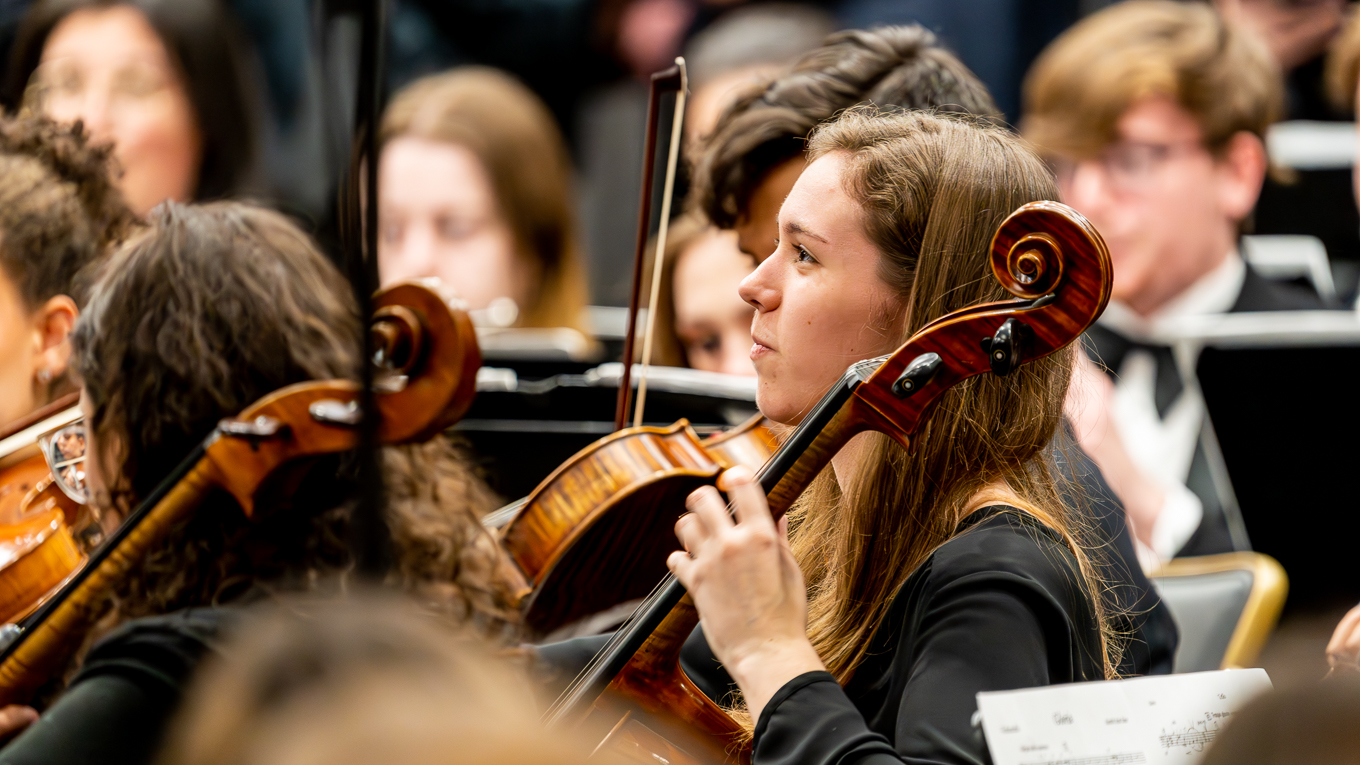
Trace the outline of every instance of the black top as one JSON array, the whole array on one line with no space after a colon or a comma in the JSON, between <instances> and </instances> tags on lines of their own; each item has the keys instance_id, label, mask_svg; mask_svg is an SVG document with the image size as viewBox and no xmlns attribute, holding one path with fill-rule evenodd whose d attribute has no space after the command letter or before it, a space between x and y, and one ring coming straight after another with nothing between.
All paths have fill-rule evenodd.
<instances>
[{"instance_id":1,"label":"black top","mask_svg":"<svg viewBox=\"0 0 1360 765\"><path fill-rule=\"evenodd\" d=\"M0 752L0 765L102 763L139 764L153 761L170 718L178 706L185 686L202 658L216 646L223 632L237 621L236 608L195 608L167 615L131 621L114 630L90 649L79 671L63 695L41 718Z\"/></svg>"},{"instance_id":2,"label":"black top","mask_svg":"<svg viewBox=\"0 0 1360 765\"><path fill-rule=\"evenodd\" d=\"M754 762L808 765L816 763L904 762L915 763L990 763L979 728L972 725L978 691L1004 690L1103 678L1099 629L1074 559L1057 534L1022 512L997 505L977 511L961 524L962 533L945 543L910 577L896 597L868 655L844 689L826 672L810 672L790 681L775 694L756 723ZM718 699L730 689L731 682L696 629L681 656L686 673L711 697ZM583 664L601 640L588 638L541 648L545 662L558 666Z\"/></svg>"}]
</instances>

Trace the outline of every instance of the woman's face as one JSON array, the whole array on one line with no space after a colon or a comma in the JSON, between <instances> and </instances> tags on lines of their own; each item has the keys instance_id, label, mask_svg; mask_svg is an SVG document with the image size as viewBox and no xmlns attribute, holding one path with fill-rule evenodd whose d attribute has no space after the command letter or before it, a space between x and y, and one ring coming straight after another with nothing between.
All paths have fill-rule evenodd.
<instances>
[{"instance_id":1,"label":"woman's face","mask_svg":"<svg viewBox=\"0 0 1360 765\"><path fill-rule=\"evenodd\" d=\"M904 321L900 300L878 274L879 252L866 236L861 209L843 189L841 180L845 153L831 153L815 161L801 174L778 214L779 244L773 253L740 283L740 295L757 310L752 326L753 345L750 355L758 375L757 402L763 414L780 423L797 424L852 363L890 352L898 346Z\"/></svg>"},{"instance_id":2,"label":"woman's face","mask_svg":"<svg viewBox=\"0 0 1360 765\"><path fill-rule=\"evenodd\" d=\"M750 359L752 310L738 293L739 284L754 268L754 259L738 250L735 232L709 228L680 253L674 266L673 285L673 300L675 312L675 331L683 344L690 367L701 370L741 375L755 375L755 370Z\"/></svg>"},{"instance_id":3,"label":"woman's face","mask_svg":"<svg viewBox=\"0 0 1360 765\"><path fill-rule=\"evenodd\" d=\"M518 256L513 232L501 213L491 179L477 156L464 146L409 136L392 140L382 150L379 174L379 268L381 283L434 276L456 290L475 309L485 309L495 298L513 298L523 313L534 295L540 275L529 259Z\"/></svg>"},{"instance_id":4,"label":"woman's face","mask_svg":"<svg viewBox=\"0 0 1360 765\"><path fill-rule=\"evenodd\" d=\"M112 141L123 173L119 184L131 209L143 216L166 199L189 202L193 197L202 160L203 140L196 114L180 74L166 48L146 17L134 7L119 5L108 8L76 10L59 22L46 40L36 77L40 109L59 122L82 120L97 141Z\"/></svg>"},{"instance_id":5,"label":"woman's face","mask_svg":"<svg viewBox=\"0 0 1360 765\"><path fill-rule=\"evenodd\" d=\"M11 422L28 414L43 403L39 399L40 385L38 379L43 359L41 333L17 287L7 274L0 270L0 358L5 360L0 366L0 425Z\"/></svg>"}]
</instances>

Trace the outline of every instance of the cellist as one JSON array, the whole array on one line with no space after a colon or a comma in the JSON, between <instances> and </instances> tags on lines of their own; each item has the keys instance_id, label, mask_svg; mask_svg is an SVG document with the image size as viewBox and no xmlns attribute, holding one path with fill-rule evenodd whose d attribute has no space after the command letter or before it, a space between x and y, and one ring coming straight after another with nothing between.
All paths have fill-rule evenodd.
<instances>
[{"instance_id":1,"label":"cellist","mask_svg":"<svg viewBox=\"0 0 1360 765\"><path fill-rule=\"evenodd\" d=\"M224 201L194 207L168 203L154 211L148 226L115 252L93 288L93 298L73 333L74 362L81 386L82 429L86 447L83 485L70 486L115 516L130 510L220 421L284 385L314 379L353 378L358 370L361 326L348 283L302 231L278 213ZM297 490L247 519L228 493L214 493L106 594L101 622L84 641L88 647L76 672L52 707L0 754L0 763L148 762L154 753L165 722L178 703L180 684L236 620L237 607L286 590L321 589L343 577L352 564L345 544L354 472L342 458L319 464ZM514 619L512 569L477 520L493 498L444 442L382 449L389 480L387 519L393 538L392 582L414 593L425 606L460 617L495 635Z\"/></svg>"},{"instance_id":2,"label":"cellist","mask_svg":"<svg viewBox=\"0 0 1360 765\"><path fill-rule=\"evenodd\" d=\"M738 467L723 476L736 517L712 488L693 493L675 530L684 548L667 561L694 599L702 621L681 658L686 671L716 700L735 690L737 711L748 713L756 763L985 762L988 755L971 721L977 692L1111 677L1118 657L1100 599L1095 564L1046 447L1059 425L1073 358L1070 348L1003 378L983 374L948 391L908 454L877 433L860 435L841 451L779 526L770 520L763 494ZM1002 218L1024 203L1057 197L1051 173L1014 135L968 118L914 112L879 114L859 107L814 131L808 147L809 163L778 212L778 247L741 285L741 296L755 308L752 355L759 376L758 405L772 420L795 426L850 363L891 352L920 327L947 312L1006 296L989 273L988 244ZM539 649L549 664L571 662L594 644L584 641Z\"/></svg>"}]
</instances>

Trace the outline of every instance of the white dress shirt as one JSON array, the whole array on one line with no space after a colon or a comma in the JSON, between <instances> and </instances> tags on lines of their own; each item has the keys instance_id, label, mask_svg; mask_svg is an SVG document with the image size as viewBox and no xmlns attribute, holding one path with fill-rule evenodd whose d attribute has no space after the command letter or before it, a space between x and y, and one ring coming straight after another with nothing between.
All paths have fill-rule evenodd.
<instances>
[{"instance_id":1,"label":"white dress shirt","mask_svg":"<svg viewBox=\"0 0 1360 765\"><path fill-rule=\"evenodd\" d=\"M1151 532L1151 549L1140 546L1139 554L1146 569L1170 558L1188 541L1203 519L1202 501L1185 486L1205 416L1205 405L1195 386L1187 385L1163 417L1158 414L1155 401L1156 367L1152 354L1136 348L1128 353L1116 373L1111 415L1130 460L1165 490L1165 501ZM1154 344L1185 317L1228 312L1237 300L1246 276L1246 265L1236 249L1218 267L1203 276L1150 317L1142 317L1123 304L1111 302L1098 323L1130 339ZM1183 378L1187 377L1186 360L1177 358Z\"/></svg>"}]
</instances>

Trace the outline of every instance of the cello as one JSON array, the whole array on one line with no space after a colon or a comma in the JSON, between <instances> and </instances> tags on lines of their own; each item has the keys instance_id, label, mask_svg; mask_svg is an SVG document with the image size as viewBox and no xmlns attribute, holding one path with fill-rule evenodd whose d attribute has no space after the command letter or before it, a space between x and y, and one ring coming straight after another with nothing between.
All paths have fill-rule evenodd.
<instances>
[{"instance_id":1,"label":"cello","mask_svg":"<svg viewBox=\"0 0 1360 765\"><path fill-rule=\"evenodd\" d=\"M361 387L350 379L295 383L266 396L235 417L223 420L149 495L91 556L90 562L32 616L10 629L9 642L0 653L0 697L5 704L23 703L67 661L97 617L99 597L212 490L229 492L249 518L254 516L257 500L280 488L282 471L305 467L312 458L352 450L358 443ZM468 315L424 283L406 282L385 289L372 298L375 310L370 327L377 369L373 399L381 419L376 440L389 444L428 440L464 415L475 393L475 377L481 359Z\"/></svg>"},{"instance_id":2,"label":"cello","mask_svg":"<svg viewBox=\"0 0 1360 765\"><path fill-rule=\"evenodd\" d=\"M1109 299L1112 273L1108 252L1096 231L1076 211L1051 201L1025 204L1003 222L993 239L990 252L993 274L1017 300L974 305L939 318L924 326L893 354L853 363L803 420L757 477L775 517L782 515L843 446L858 433L876 430L907 449L945 391L963 380L981 374L1009 375L1023 364L1055 352L1071 343L1099 317ZM698 623L698 615L680 583L669 575L551 707L544 719L552 726L578 726L601 747L638 760L675 762L747 761L751 755L742 728L686 676L679 663L680 649Z\"/></svg>"}]
</instances>

